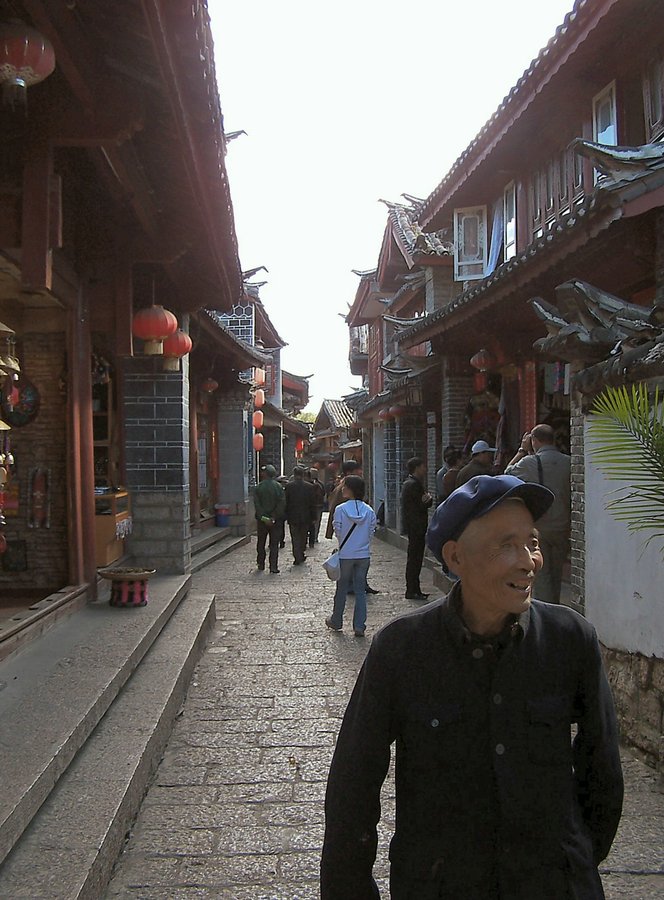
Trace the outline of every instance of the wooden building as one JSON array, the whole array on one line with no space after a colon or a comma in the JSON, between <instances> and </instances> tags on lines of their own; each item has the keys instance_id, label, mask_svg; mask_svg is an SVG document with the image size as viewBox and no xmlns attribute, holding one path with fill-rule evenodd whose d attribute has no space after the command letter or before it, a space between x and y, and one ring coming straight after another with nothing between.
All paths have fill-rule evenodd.
<instances>
[{"instance_id":1,"label":"wooden building","mask_svg":"<svg viewBox=\"0 0 664 900\"><path fill-rule=\"evenodd\" d=\"M450 443L462 447L480 436L497 443L500 463L509 458L523 432L542 420L555 426L560 444L571 451L573 479L571 581L574 605L592 619L606 648L627 735L655 760L661 752L664 694L660 687L664 662L664 632L659 611L661 556L641 554L636 540L610 518L604 507L609 488L594 466L585 444L591 399L609 377L615 383L638 377L662 378L656 361L641 367L637 345L653 338L664 298L664 194L662 160L664 129L664 5L653 0L577 0L571 13L432 193L413 207L418 229L453 241L444 289L433 297L433 307L395 322L398 353L419 353L426 342L439 366L439 394L423 394L424 414L436 437L425 442L431 453ZM637 336L628 329L609 347L619 323L621 307L638 320L643 309L643 331ZM380 378L368 349L368 385ZM348 324L361 325L353 309Z\"/></svg>"}]
</instances>

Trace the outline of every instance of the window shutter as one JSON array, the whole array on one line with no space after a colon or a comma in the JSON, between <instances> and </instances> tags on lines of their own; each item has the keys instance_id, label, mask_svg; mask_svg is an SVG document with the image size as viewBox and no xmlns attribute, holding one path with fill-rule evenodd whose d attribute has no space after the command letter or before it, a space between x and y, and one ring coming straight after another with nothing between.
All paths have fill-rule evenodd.
<instances>
[{"instance_id":1,"label":"window shutter","mask_svg":"<svg viewBox=\"0 0 664 900\"><path fill-rule=\"evenodd\" d=\"M456 281L478 280L485 276L487 265L487 210L486 206L460 208L454 211L454 230L455 262L454 276Z\"/></svg>"}]
</instances>

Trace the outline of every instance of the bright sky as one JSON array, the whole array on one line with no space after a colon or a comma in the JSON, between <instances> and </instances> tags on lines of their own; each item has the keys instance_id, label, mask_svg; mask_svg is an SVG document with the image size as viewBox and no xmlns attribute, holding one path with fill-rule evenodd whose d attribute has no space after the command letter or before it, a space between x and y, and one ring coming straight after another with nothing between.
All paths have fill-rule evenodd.
<instances>
[{"instance_id":1,"label":"bright sky","mask_svg":"<svg viewBox=\"0 0 664 900\"><path fill-rule=\"evenodd\" d=\"M279 334L288 343L281 358L286 369L300 375L312 374L310 411L317 411L324 398L339 398L362 384L348 368L348 330L339 314L347 312L359 280L350 270L375 267L388 212L378 199L399 200L402 192L426 198L552 35L574 0L425 0L412 4L387 0L338 0L333 4L303 0L208 1L214 35L217 75L226 132L243 129L248 133L229 144L227 160L242 267L267 266L255 280L268 280L260 296Z\"/></svg>"}]
</instances>

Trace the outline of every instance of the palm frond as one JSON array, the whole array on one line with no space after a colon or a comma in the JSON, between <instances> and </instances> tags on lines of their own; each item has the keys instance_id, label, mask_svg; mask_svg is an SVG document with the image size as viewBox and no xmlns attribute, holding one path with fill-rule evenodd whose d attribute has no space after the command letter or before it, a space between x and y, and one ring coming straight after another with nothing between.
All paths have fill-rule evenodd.
<instances>
[{"instance_id":1,"label":"palm frond","mask_svg":"<svg viewBox=\"0 0 664 900\"><path fill-rule=\"evenodd\" d=\"M664 537L664 405L661 401L659 389L655 390L652 401L646 384L639 384L631 387L607 388L596 398L589 423L589 441L592 458L607 479L628 483L612 492L605 508L619 521L625 522L631 532L653 531L646 541L646 545L656 537Z\"/></svg>"}]
</instances>

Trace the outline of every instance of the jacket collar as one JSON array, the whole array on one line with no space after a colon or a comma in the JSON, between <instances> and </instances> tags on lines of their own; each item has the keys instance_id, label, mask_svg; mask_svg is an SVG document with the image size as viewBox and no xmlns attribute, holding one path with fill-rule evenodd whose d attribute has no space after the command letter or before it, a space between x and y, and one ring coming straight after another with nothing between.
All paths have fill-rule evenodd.
<instances>
[{"instance_id":1,"label":"jacket collar","mask_svg":"<svg viewBox=\"0 0 664 900\"><path fill-rule=\"evenodd\" d=\"M443 604L441 611L443 625L447 630L455 644L461 647L477 641L477 636L473 635L463 620L461 614L461 582L456 582ZM503 632L497 637L498 642L502 642L502 635L506 636L507 641L512 640L521 640L527 633L530 622L530 606L522 614L513 617L513 621L507 624Z\"/></svg>"}]
</instances>

